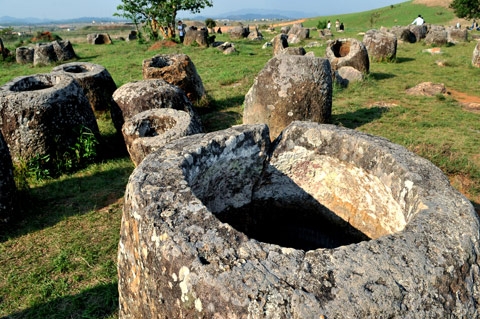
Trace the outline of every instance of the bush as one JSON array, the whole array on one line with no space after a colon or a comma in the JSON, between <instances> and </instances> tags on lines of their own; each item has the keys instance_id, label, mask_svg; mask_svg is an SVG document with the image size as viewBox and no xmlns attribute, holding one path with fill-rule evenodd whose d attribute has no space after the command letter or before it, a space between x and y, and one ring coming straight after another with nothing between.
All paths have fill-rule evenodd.
<instances>
[{"instance_id":1,"label":"bush","mask_svg":"<svg viewBox=\"0 0 480 319\"><path fill-rule=\"evenodd\" d=\"M327 26L327 20L322 20L318 21L317 25L317 29L321 30L326 28Z\"/></svg>"}]
</instances>

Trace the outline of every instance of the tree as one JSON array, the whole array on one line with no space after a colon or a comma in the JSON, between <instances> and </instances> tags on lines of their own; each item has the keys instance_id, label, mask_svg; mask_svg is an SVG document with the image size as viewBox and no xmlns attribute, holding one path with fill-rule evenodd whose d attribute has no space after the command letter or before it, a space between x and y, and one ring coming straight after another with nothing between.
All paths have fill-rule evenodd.
<instances>
[{"instance_id":1,"label":"tree","mask_svg":"<svg viewBox=\"0 0 480 319\"><path fill-rule=\"evenodd\" d=\"M214 28L215 28L217 24L216 25L216 21L211 18L207 18L205 21L205 23L206 27L211 29L211 33L215 33Z\"/></svg>"},{"instance_id":2,"label":"tree","mask_svg":"<svg viewBox=\"0 0 480 319\"><path fill-rule=\"evenodd\" d=\"M176 23L175 23L178 11L189 11L192 13L199 13L203 8L212 6L212 0L122 0L122 4L117 6L117 11L114 15L126 18L132 21L136 26L138 31L139 24L142 27L152 40L157 40L161 34L166 38L171 38L175 37Z\"/></svg>"},{"instance_id":3,"label":"tree","mask_svg":"<svg viewBox=\"0 0 480 319\"><path fill-rule=\"evenodd\" d=\"M457 17L461 18L472 19L478 18L480 15L480 1L478 0L454 0L450 5L450 6L454 11Z\"/></svg>"}]
</instances>

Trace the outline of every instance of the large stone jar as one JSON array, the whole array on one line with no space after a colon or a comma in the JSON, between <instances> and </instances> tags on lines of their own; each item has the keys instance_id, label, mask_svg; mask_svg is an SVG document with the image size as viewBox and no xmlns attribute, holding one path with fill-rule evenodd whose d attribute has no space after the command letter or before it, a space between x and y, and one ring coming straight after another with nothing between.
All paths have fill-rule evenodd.
<instances>
[{"instance_id":1,"label":"large stone jar","mask_svg":"<svg viewBox=\"0 0 480 319\"><path fill-rule=\"evenodd\" d=\"M69 75L61 74L48 73L20 77L16 78L0 87L0 128L8 145L13 161L28 160L37 156L50 155L55 158L56 154L61 154L75 146L82 127L88 129L98 137L99 131L95 117L83 90L75 79Z\"/></svg>"},{"instance_id":2,"label":"large stone jar","mask_svg":"<svg viewBox=\"0 0 480 319\"><path fill-rule=\"evenodd\" d=\"M431 163L384 139L330 125L294 121L272 145L265 125L246 125L202 135L184 137L147 156L131 175L126 190L118 257L120 318L474 318L478 315L479 293L479 220L470 202L451 187L445 175Z\"/></svg>"}]
</instances>

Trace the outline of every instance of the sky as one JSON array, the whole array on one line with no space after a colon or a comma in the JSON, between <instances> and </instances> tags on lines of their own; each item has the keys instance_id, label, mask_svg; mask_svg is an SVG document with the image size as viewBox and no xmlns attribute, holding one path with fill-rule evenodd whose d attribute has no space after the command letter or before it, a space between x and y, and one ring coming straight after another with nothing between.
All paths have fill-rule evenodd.
<instances>
[{"instance_id":1,"label":"sky","mask_svg":"<svg viewBox=\"0 0 480 319\"><path fill-rule=\"evenodd\" d=\"M223 13L233 12L243 9L272 9L284 11L288 11L305 12L309 13L309 17L348 13L364 11L374 9L404 2L406 0L320 0L316 1L308 0L243 0L239 1L229 0L213 0L213 7L202 10L200 15L205 16L216 16ZM0 0L0 16L9 16L17 18L26 18L30 17L34 18L58 20L84 17L112 17L113 13L116 12L116 7L121 4L121 0L10 0Z\"/></svg>"}]
</instances>

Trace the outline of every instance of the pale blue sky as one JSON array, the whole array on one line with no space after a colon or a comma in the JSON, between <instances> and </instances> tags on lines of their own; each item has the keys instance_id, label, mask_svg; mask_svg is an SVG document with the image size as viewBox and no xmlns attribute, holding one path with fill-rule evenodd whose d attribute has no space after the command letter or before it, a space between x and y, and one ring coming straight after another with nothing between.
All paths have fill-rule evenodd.
<instances>
[{"instance_id":1,"label":"pale blue sky","mask_svg":"<svg viewBox=\"0 0 480 319\"><path fill-rule=\"evenodd\" d=\"M284 11L292 11L309 12L311 17L318 16L356 12L369 10L403 2L406 0L319 0L315 1L309 0L242 0L238 1L230 0L213 0L213 7L204 9L200 14L203 16L215 16L223 13L235 11L243 9L274 9ZM0 16L9 16L17 18L33 17L43 19L54 19L56 20L83 17L111 17L116 10L117 5L121 4L121 0L0 0Z\"/></svg>"}]
</instances>

